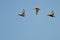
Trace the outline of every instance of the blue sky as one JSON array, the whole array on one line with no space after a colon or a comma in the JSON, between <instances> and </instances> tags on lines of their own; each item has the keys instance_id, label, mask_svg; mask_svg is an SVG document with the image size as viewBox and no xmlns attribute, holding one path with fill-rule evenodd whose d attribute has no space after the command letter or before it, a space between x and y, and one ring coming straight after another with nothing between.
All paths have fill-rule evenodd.
<instances>
[{"instance_id":1,"label":"blue sky","mask_svg":"<svg viewBox=\"0 0 60 40\"><path fill-rule=\"evenodd\" d=\"M60 0L0 0L0 40L60 40ZM46 15L49 14L53 9L55 13L56 18L55 16L55 18L52 18L48 16ZM26 16L24 17L18 16L19 13L21 13L22 9L25 9L25 12ZM36 16L35 12L36 11L32 9L34 8L37 7L41 9L39 12L38 16Z\"/></svg>"}]
</instances>

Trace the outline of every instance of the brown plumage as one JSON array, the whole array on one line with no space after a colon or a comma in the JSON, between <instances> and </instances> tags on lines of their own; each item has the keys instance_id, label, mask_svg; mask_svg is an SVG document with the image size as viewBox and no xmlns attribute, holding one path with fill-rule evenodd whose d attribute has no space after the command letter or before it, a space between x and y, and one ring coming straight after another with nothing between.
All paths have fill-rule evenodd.
<instances>
[{"instance_id":1,"label":"brown plumage","mask_svg":"<svg viewBox=\"0 0 60 40\"><path fill-rule=\"evenodd\" d=\"M52 17L55 17L54 13L54 9L53 11L52 9L51 14L47 15L49 16Z\"/></svg>"},{"instance_id":2,"label":"brown plumage","mask_svg":"<svg viewBox=\"0 0 60 40\"><path fill-rule=\"evenodd\" d=\"M20 16L24 17L25 15L25 10L23 8L22 13L23 14L17 14Z\"/></svg>"},{"instance_id":3,"label":"brown plumage","mask_svg":"<svg viewBox=\"0 0 60 40\"><path fill-rule=\"evenodd\" d=\"M39 8L35 8L36 10L36 14L37 16L40 9Z\"/></svg>"}]
</instances>

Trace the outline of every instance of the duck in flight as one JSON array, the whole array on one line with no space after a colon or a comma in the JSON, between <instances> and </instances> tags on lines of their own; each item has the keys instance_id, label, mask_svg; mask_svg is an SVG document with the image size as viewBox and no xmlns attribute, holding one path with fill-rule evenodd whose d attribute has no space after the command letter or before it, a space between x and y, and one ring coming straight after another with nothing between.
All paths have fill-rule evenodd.
<instances>
[{"instance_id":1,"label":"duck in flight","mask_svg":"<svg viewBox=\"0 0 60 40\"><path fill-rule=\"evenodd\" d=\"M48 16L53 17L55 17L54 12L54 10L52 10L50 15L49 13Z\"/></svg>"},{"instance_id":2,"label":"duck in flight","mask_svg":"<svg viewBox=\"0 0 60 40\"><path fill-rule=\"evenodd\" d=\"M36 12L36 14L37 16L40 9L39 8L35 8Z\"/></svg>"},{"instance_id":3,"label":"duck in flight","mask_svg":"<svg viewBox=\"0 0 60 40\"><path fill-rule=\"evenodd\" d=\"M17 14L20 16L24 17L25 15L25 10L23 8L22 13L23 14Z\"/></svg>"}]
</instances>

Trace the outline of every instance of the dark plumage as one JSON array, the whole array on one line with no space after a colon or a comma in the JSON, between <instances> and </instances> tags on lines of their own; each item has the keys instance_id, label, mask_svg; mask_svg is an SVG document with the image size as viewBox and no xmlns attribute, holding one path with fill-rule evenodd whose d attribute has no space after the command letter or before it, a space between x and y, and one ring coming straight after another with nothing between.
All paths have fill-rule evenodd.
<instances>
[{"instance_id":1,"label":"dark plumage","mask_svg":"<svg viewBox=\"0 0 60 40\"><path fill-rule=\"evenodd\" d=\"M51 15L51 14L47 16L53 17L55 17Z\"/></svg>"},{"instance_id":2,"label":"dark plumage","mask_svg":"<svg viewBox=\"0 0 60 40\"><path fill-rule=\"evenodd\" d=\"M37 16L40 9L39 8L35 8L36 10L36 14Z\"/></svg>"}]
</instances>

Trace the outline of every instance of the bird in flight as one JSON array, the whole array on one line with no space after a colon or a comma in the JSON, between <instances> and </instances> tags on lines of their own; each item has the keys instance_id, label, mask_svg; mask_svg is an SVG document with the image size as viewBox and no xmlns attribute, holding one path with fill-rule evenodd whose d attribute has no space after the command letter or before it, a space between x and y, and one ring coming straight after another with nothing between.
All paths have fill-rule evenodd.
<instances>
[{"instance_id":1,"label":"bird in flight","mask_svg":"<svg viewBox=\"0 0 60 40\"><path fill-rule=\"evenodd\" d=\"M35 8L36 12L36 14L37 16L40 9L39 8Z\"/></svg>"},{"instance_id":2,"label":"bird in flight","mask_svg":"<svg viewBox=\"0 0 60 40\"><path fill-rule=\"evenodd\" d=\"M50 15L49 13L48 16L53 17L55 17L54 12L54 10L52 10Z\"/></svg>"},{"instance_id":3,"label":"bird in flight","mask_svg":"<svg viewBox=\"0 0 60 40\"><path fill-rule=\"evenodd\" d=\"M25 15L25 10L23 8L22 13L23 14L17 14L20 16L24 17Z\"/></svg>"}]
</instances>

